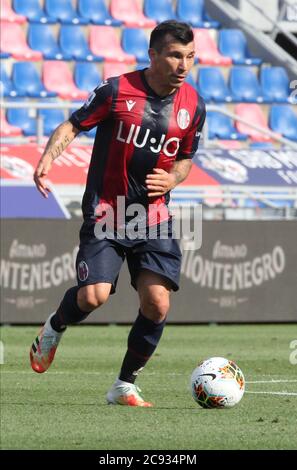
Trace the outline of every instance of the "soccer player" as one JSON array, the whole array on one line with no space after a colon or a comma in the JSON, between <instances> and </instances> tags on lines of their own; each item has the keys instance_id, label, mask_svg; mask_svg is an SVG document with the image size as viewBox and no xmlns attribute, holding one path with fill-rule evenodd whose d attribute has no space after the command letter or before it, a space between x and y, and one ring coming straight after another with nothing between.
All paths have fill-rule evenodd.
<instances>
[{"instance_id":1,"label":"soccer player","mask_svg":"<svg viewBox=\"0 0 297 470\"><path fill-rule=\"evenodd\" d=\"M203 100L194 88L184 81L194 62L194 49L193 32L187 24L170 20L158 25L151 33L149 48L150 66L146 69L124 74L104 81L91 93L85 104L53 132L35 171L34 178L38 190L45 198L49 189L45 181L53 162L80 132L98 127L95 139L82 206L84 221L80 231L80 244L76 264L78 285L69 289L66 293L56 312L49 317L32 345L30 352L31 367L38 373L45 372L53 361L57 346L68 325L76 324L82 321L95 309L103 305L115 291L121 264L127 259L132 285L138 292L140 309L128 337L128 347L117 379L107 394L107 403L148 407L153 405L144 400L134 382L137 376L154 352L160 340L169 308L170 292L178 290L181 256L179 246L172 233L172 221L167 208L171 190L185 179L190 171L205 118L205 106ZM141 205L145 212L145 233L135 239L128 231L123 233L122 228L127 228L131 219L128 214L132 204ZM110 208L115 215L113 219L113 231L107 230L102 237L109 220ZM161 235L161 229L167 227L167 236ZM151 227L156 228L154 236L149 237Z\"/></svg>"}]
</instances>

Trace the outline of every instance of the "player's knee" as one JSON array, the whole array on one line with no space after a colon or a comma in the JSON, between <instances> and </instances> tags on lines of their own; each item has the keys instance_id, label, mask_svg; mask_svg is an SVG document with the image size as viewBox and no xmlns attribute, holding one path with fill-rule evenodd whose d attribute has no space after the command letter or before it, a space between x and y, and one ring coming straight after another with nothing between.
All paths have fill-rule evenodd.
<instances>
[{"instance_id":1,"label":"player's knee","mask_svg":"<svg viewBox=\"0 0 297 470\"><path fill-rule=\"evenodd\" d=\"M141 311L154 322L158 323L162 321L166 318L170 306L169 297L166 292L158 291L160 292L155 292L151 295L145 298L141 304Z\"/></svg>"},{"instance_id":2,"label":"player's knee","mask_svg":"<svg viewBox=\"0 0 297 470\"><path fill-rule=\"evenodd\" d=\"M105 303L108 299L110 292L110 286L89 285L91 286L86 286L82 288L78 291L78 303L81 309L87 311L91 311L99 307Z\"/></svg>"}]
</instances>

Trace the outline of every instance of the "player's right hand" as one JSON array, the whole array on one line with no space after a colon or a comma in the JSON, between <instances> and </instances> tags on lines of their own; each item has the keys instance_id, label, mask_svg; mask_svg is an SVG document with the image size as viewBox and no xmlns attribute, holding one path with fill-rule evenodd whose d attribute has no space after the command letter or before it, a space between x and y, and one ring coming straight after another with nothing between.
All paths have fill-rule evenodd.
<instances>
[{"instance_id":1,"label":"player's right hand","mask_svg":"<svg viewBox=\"0 0 297 470\"><path fill-rule=\"evenodd\" d=\"M43 197L48 198L48 193L51 192L51 191L46 180L46 178L52 166L52 158L48 155L41 158L36 168L34 175L34 181L38 190L42 195Z\"/></svg>"}]
</instances>

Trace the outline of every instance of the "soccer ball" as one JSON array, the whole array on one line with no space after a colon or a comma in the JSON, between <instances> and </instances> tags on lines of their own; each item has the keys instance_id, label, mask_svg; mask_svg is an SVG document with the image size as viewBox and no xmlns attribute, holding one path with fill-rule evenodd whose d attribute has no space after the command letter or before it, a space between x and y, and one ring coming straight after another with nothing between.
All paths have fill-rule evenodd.
<instances>
[{"instance_id":1,"label":"soccer ball","mask_svg":"<svg viewBox=\"0 0 297 470\"><path fill-rule=\"evenodd\" d=\"M195 401L204 408L230 408L236 405L241 399L244 393L245 383L244 376L240 368L232 361L222 357L212 357L201 362L194 370L191 376L191 389L192 395Z\"/></svg>"}]
</instances>

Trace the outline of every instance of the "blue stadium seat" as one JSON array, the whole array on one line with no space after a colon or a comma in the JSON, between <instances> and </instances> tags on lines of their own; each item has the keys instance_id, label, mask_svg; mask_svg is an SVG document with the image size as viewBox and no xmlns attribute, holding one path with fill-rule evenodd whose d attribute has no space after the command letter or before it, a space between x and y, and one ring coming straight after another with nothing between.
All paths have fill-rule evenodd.
<instances>
[{"instance_id":1,"label":"blue stadium seat","mask_svg":"<svg viewBox=\"0 0 297 470\"><path fill-rule=\"evenodd\" d=\"M263 97L262 90L258 81L257 77L251 68L238 66L231 68L229 79L229 84L232 95L234 99L240 102L262 103L267 102L267 103L272 102L267 97Z\"/></svg>"},{"instance_id":2,"label":"blue stadium seat","mask_svg":"<svg viewBox=\"0 0 297 470\"><path fill-rule=\"evenodd\" d=\"M71 24L88 24L88 20L79 16L75 10L72 4L71 0L45 0L45 10L47 14L51 17L56 18L62 23Z\"/></svg>"},{"instance_id":3,"label":"blue stadium seat","mask_svg":"<svg viewBox=\"0 0 297 470\"><path fill-rule=\"evenodd\" d=\"M177 7L177 12L179 19L186 22L190 24L194 27L201 28L212 28L217 29L221 23L210 18L206 11L205 6L205 0L178 0Z\"/></svg>"},{"instance_id":4,"label":"blue stadium seat","mask_svg":"<svg viewBox=\"0 0 297 470\"><path fill-rule=\"evenodd\" d=\"M9 108L7 111L7 120L10 124L18 127L22 129L24 136L31 136L36 135L36 130L37 128L36 123L36 119L32 117L29 109L25 108Z\"/></svg>"},{"instance_id":5,"label":"blue stadium seat","mask_svg":"<svg viewBox=\"0 0 297 470\"><path fill-rule=\"evenodd\" d=\"M85 61L102 61L104 58L96 56L90 51L84 35L80 26L74 25L65 25L65 24L61 26L59 39L59 43L61 48L62 54L70 54L74 60Z\"/></svg>"},{"instance_id":6,"label":"blue stadium seat","mask_svg":"<svg viewBox=\"0 0 297 470\"><path fill-rule=\"evenodd\" d=\"M246 37L242 31L237 29L222 29L219 34L218 46L220 51L223 55L231 57L234 64L239 65L259 65L263 62L260 58L252 57L249 51Z\"/></svg>"},{"instance_id":7,"label":"blue stadium seat","mask_svg":"<svg viewBox=\"0 0 297 470\"><path fill-rule=\"evenodd\" d=\"M43 118L43 131L44 135L48 136L64 121L65 121L64 111L61 109L40 109L39 112L40 114Z\"/></svg>"},{"instance_id":8,"label":"blue stadium seat","mask_svg":"<svg viewBox=\"0 0 297 470\"><path fill-rule=\"evenodd\" d=\"M297 142L297 116L295 112L294 114L293 108L289 105L272 105L270 110L269 121L269 125L272 130L283 135L286 138Z\"/></svg>"},{"instance_id":9,"label":"blue stadium seat","mask_svg":"<svg viewBox=\"0 0 297 470\"><path fill-rule=\"evenodd\" d=\"M42 83L37 71L33 63L27 62L16 62L13 66L13 71L12 76L14 85L19 92L27 96L36 98L41 97L54 97L58 95L55 92L47 91Z\"/></svg>"},{"instance_id":10,"label":"blue stadium seat","mask_svg":"<svg viewBox=\"0 0 297 470\"><path fill-rule=\"evenodd\" d=\"M3 65L1 65L0 70L0 96L8 97L12 97L12 98L20 96L25 96L25 93L20 91L16 89L8 75Z\"/></svg>"},{"instance_id":11,"label":"blue stadium seat","mask_svg":"<svg viewBox=\"0 0 297 470\"><path fill-rule=\"evenodd\" d=\"M283 67L262 67L260 74L260 80L264 97L274 102L278 102L282 103L289 102L294 103L294 99L290 95L291 91L290 89L289 78L286 71ZM297 102L295 99L295 105Z\"/></svg>"},{"instance_id":12,"label":"blue stadium seat","mask_svg":"<svg viewBox=\"0 0 297 470\"><path fill-rule=\"evenodd\" d=\"M5 59L10 57L10 53L4 52L0 52L0 59Z\"/></svg>"},{"instance_id":13,"label":"blue stadium seat","mask_svg":"<svg viewBox=\"0 0 297 470\"><path fill-rule=\"evenodd\" d=\"M243 141L247 139L247 135L237 132L233 124L231 119L227 116L218 112L210 111L207 113L208 135L209 139L214 139L216 138L226 140L238 140Z\"/></svg>"},{"instance_id":14,"label":"blue stadium seat","mask_svg":"<svg viewBox=\"0 0 297 470\"><path fill-rule=\"evenodd\" d=\"M178 19L173 9L172 0L145 0L144 7L144 12L146 16L150 18L155 20L160 23L161 22L170 19Z\"/></svg>"},{"instance_id":15,"label":"blue stadium seat","mask_svg":"<svg viewBox=\"0 0 297 470\"><path fill-rule=\"evenodd\" d=\"M138 62L147 63L149 62L148 49L148 40L146 35L142 29L138 28L127 28L123 30L122 39L122 46L125 52L129 54L135 55Z\"/></svg>"},{"instance_id":16,"label":"blue stadium seat","mask_svg":"<svg viewBox=\"0 0 297 470\"><path fill-rule=\"evenodd\" d=\"M104 0L78 0L77 8L80 16L85 19L89 22L100 25L119 26L123 23L121 21L113 18L108 11Z\"/></svg>"},{"instance_id":17,"label":"blue stadium seat","mask_svg":"<svg viewBox=\"0 0 297 470\"><path fill-rule=\"evenodd\" d=\"M55 39L52 31L50 25L36 24L30 24L28 31L28 43L32 49L40 51L43 55L44 59L49 60L71 60L72 58L70 54L62 52Z\"/></svg>"},{"instance_id":18,"label":"blue stadium seat","mask_svg":"<svg viewBox=\"0 0 297 470\"><path fill-rule=\"evenodd\" d=\"M79 62L75 64L74 75L74 79L75 83L79 89L84 90L90 92L96 88L100 84L101 80L96 64L92 63L84 62Z\"/></svg>"},{"instance_id":19,"label":"blue stadium seat","mask_svg":"<svg viewBox=\"0 0 297 470\"><path fill-rule=\"evenodd\" d=\"M190 72L187 76L186 80L185 81L189 84L195 89L197 89L196 82L194 78L192 73Z\"/></svg>"},{"instance_id":20,"label":"blue stadium seat","mask_svg":"<svg viewBox=\"0 0 297 470\"><path fill-rule=\"evenodd\" d=\"M56 23L57 19L46 15L40 5L39 0L13 0L13 6L14 10L19 14L24 15L30 22L45 23Z\"/></svg>"},{"instance_id":21,"label":"blue stadium seat","mask_svg":"<svg viewBox=\"0 0 297 470\"><path fill-rule=\"evenodd\" d=\"M215 67L207 67L199 69L198 86L198 90L207 103L212 100L216 102L230 102L234 101L229 89L225 82L223 75L220 69Z\"/></svg>"}]
</instances>

